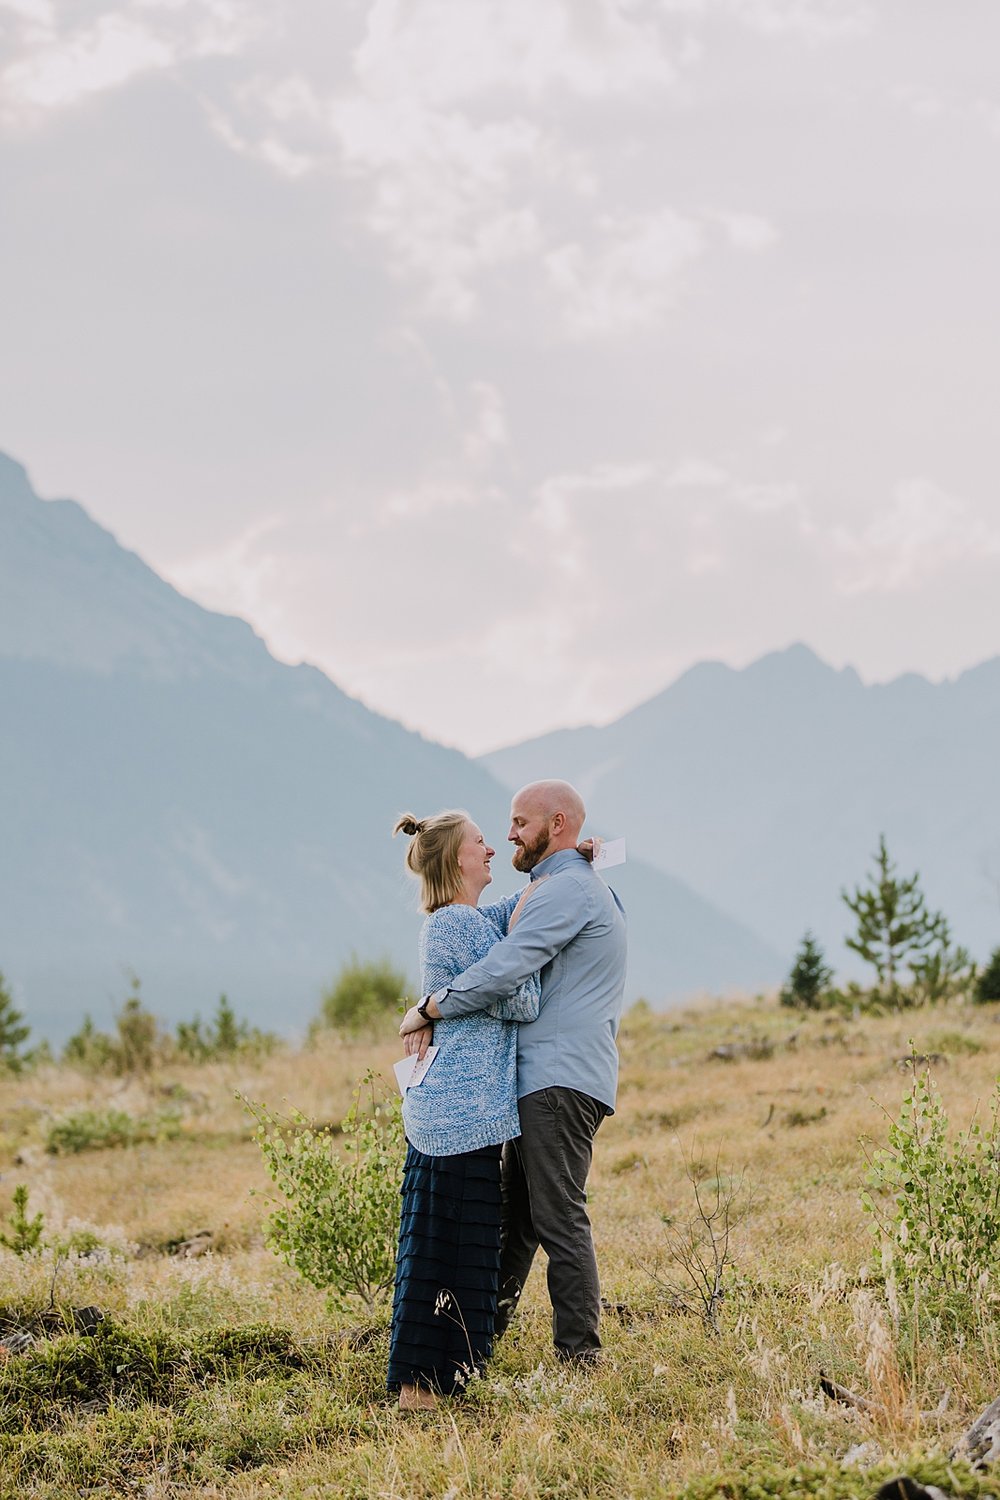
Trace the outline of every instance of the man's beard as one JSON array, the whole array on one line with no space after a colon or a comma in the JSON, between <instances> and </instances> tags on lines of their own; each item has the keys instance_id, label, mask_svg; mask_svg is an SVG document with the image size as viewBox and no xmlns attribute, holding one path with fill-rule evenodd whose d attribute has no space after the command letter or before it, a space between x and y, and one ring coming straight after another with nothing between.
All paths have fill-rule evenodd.
<instances>
[{"instance_id":1,"label":"man's beard","mask_svg":"<svg viewBox=\"0 0 1000 1500\"><path fill-rule=\"evenodd\" d=\"M512 865L514 869L522 873L528 873L543 859L548 849L550 841L548 833L539 836L534 843L516 846L512 858Z\"/></svg>"}]
</instances>

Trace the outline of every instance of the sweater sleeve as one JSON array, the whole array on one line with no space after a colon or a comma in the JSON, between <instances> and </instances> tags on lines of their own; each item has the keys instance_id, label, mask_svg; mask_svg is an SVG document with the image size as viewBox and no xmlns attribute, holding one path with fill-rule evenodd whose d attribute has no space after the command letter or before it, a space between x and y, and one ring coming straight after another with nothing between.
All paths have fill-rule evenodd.
<instances>
[{"instance_id":1,"label":"sweater sleeve","mask_svg":"<svg viewBox=\"0 0 1000 1500\"><path fill-rule=\"evenodd\" d=\"M540 1011L540 999L541 993L539 975L533 974L521 984L511 997L496 1000L486 1008L486 1014L504 1020L528 1023L538 1019Z\"/></svg>"},{"instance_id":2,"label":"sweater sleeve","mask_svg":"<svg viewBox=\"0 0 1000 1500\"><path fill-rule=\"evenodd\" d=\"M508 932L510 919L522 892L517 892L502 899L498 902L478 907L478 911L491 925L495 930L498 939L506 936Z\"/></svg>"},{"instance_id":3,"label":"sweater sleeve","mask_svg":"<svg viewBox=\"0 0 1000 1500\"><path fill-rule=\"evenodd\" d=\"M421 934L420 947L423 992L428 993L447 984L465 969L483 959L497 940L495 928L482 918L477 909L455 905L438 909L428 917ZM506 999L518 988L516 982L507 985L503 994Z\"/></svg>"}]
</instances>

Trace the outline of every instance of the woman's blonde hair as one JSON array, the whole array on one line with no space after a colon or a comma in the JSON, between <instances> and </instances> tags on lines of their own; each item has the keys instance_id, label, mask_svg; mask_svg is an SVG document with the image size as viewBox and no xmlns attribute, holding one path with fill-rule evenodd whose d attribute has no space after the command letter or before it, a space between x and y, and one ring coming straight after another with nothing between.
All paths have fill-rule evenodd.
<instances>
[{"instance_id":1,"label":"woman's blonde hair","mask_svg":"<svg viewBox=\"0 0 1000 1500\"><path fill-rule=\"evenodd\" d=\"M458 856L467 824L472 820L464 810L446 810L424 819L418 819L411 813L402 814L393 831L393 836L401 832L411 837L405 860L407 868L421 880L421 909L427 914L454 902L462 892L463 885Z\"/></svg>"}]
</instances>

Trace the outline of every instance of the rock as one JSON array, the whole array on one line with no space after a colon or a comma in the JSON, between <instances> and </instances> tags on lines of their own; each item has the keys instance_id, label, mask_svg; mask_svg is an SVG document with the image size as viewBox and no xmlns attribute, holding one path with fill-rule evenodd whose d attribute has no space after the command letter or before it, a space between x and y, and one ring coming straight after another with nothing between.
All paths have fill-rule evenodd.
<instances>
[{"instance_id":1,"label":"rock","mask_svg":"<svg viewBox=\"0 0 1000 1500\"><path fill-rule=\"evenodd\" d=\"M1000 1458L1000 1396L988 1406L959 1440L952 1454L953 1458L965 1459L972 1467L979 1469L988 1467Z\"/></svg>"},{"instance_id":2,"label":"rock","mask_svg":"<svg viewBox=\"0 0 1000 1500\"><path fill-rule=\"evenodd\" d=\"M73 1308L70 1313L75 1331L85 1336L93 1336L96 1332L99 1325L105 1321L106 1315L98 1306L88 1305L80 1308Z\"/></svg>"},{"instance_id":3,"label":"rock","mask_svg":"<svg viewBox=\"0 0 1000 1500\"><path fill-rule=\"evenodd\" d=\"M22 1354L34 1346L36 1339L35 1335L25 1329L12 1329L5 1332L0 1338L0 1359L5 1359L15 1355Z\"/></svg>"},{"instance_id":4,"label":"rock","mask_svg":"<svg viewBox=\"0 0 1000 1500\"><path fill-rule=\"evenodd\" d=\"M955 1500L935 1485L924 1486L905 1474L886 1481L876 1493L874 1500Z\"/></svg>"}]
</instances>

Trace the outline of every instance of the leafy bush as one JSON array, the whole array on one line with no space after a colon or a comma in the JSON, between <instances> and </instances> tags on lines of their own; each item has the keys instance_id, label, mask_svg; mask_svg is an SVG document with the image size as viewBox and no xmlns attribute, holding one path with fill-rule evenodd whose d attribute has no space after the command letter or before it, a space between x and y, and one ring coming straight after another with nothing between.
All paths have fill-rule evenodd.
<instances>
[{"instance_id":1,"label":"leafy bush","mask_svg":"<svg viewBox=\"0 0 1000 1500\"><path fill-rule=\"evenodd\" d=\"M329 1128L319 1128L295 1110L287 1120L274 1114L265 1106L243 1101L257 1122L257 1137L269 1174L286 1201L275 1207L266 1224L268 1244L314 1286L327 1291L333 1304L344 1306L357 1297L370 1311L384 1298L393 1281L398 1223L400 1178L405 1144L399 1099L380 1096L371 1071L356 1087L350 1109L342 1124L342 1143Z\"/></svg>"},{"instance_id":2,"label":"leafy bush","mask_svg":"<svg viewBox=\"0 0 1000 1500\"><path fill-rule=\"evenodd\" d=\"M831 1002L830 985L833 978L833 970L826 964L822 950L811 931L807 931L803 938L785 986L779 994L782 1005L803 1009L815 1009L828 1008Z\"/></svg>"},{"instance_id":3,"label":"leafy bush","mask_svg":"<svg viewBox=\"0 0 1000 1500\"><path fill-rule=\"evenodd\" d=\"M133 974L131 981L131 991L116 1019L118 1038L117 1047L118 1071L123 1074L130 1074L151 1071L157 1057L160 1030L156 1018L143 1005L140 992L140 980Z\"/></svg>"},{"instance_id":4,"label":"leafy bush","mask_svg":"<svg viewBox=\"0 0 1000 1500\"><path fill-rule=\"evenodd\" d=\"M949 1144L947 1116L929 1070L914 1077L913 1087L902 1102L898 1120L890 1117L887 1146L875 1151L870 1160L869 1190L862 1194L863 1206L873 1217L879 1248L890 1248L896 1284L909 1291L956 1293L968 1298L988 1282L994 1284L1000 1265L1000 1175L996 1167L1000 1144L1000 1083L993 1093L987 1126L974 1119L966 1131ZM891 1207L883 1206L886 1194Z\"/></svg>"},{"instance_id":5,"label":"leafy bush","mask_svg":"<svg viewBox=\"0 0 1000 1500\"><path fill-rule=\"evenodd\" d=\"M361 962L353 958L340 972L332 985L323 995L318 1025L356 1033L381 1026L397 1008L407 989L407 978L385 959L373 962Z\"/></svg>"},{"instance_id":6,"label":"leafy bush","mask_svg":"<svg viewBox=\"0 0 1000 1500\"><path fill-rule=\"evenodd\" d=\"M46 1150L52 1154L76 1154L86 1151L124 1147L176 1138L180 1131L180 1117L176 1111L164 1110L152 1116L132 1116L123 1110L111 1108L106 1110L83 1109L65 1114L52 1122L46 1136Z\"/></svg>"},{"instance_id":7,"label":"leafy bush","mask_svg":"<svg viewBox=\"0 0 1000 1500\"><path fill-rule=\"evenodd\" d=\"M981 1004L1000 1002L1000 947L994 950L986 967L979 975L973 992L974 1000Z\"/></svg>"},{"instance_id":8,"label":"leafy bush","mask_svg":"<svg viewBox=\"0 0 1000 1500\"><path fill-rule=\"evenodd\" d=\"M140 980L133 974L130 981L130 993L116 1019L116 1031L113 1035L97 1030L90 1016L86 1014L80 1031L69 1038L63 1049L62 1060L89 1072L109 1072L119 1076L149 1072L168 1050L169 1041L154 1015L146 1009L142 1001Z\"/></svg>"}]
</instances>

